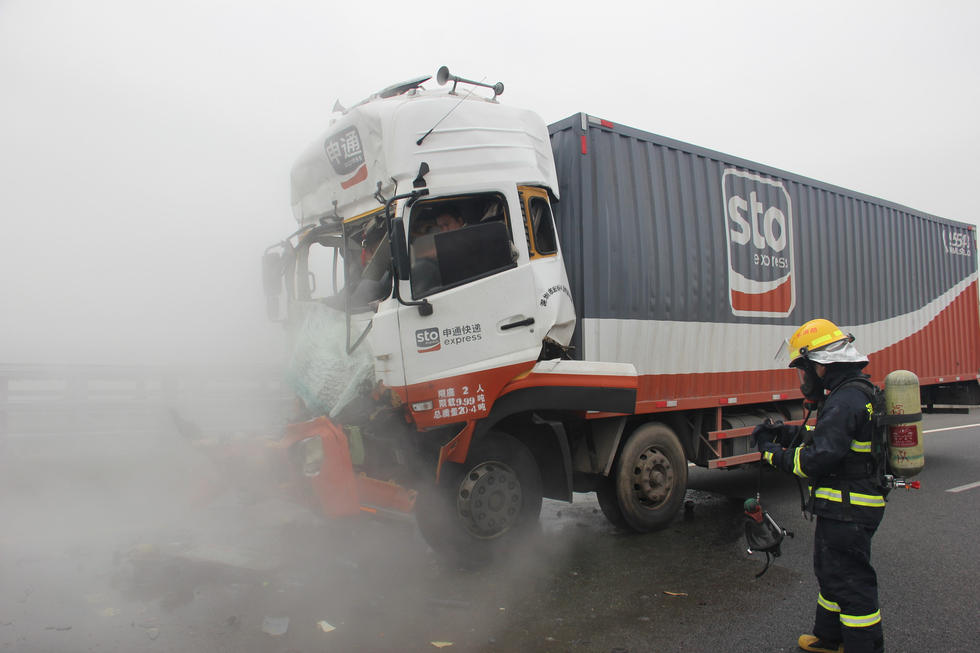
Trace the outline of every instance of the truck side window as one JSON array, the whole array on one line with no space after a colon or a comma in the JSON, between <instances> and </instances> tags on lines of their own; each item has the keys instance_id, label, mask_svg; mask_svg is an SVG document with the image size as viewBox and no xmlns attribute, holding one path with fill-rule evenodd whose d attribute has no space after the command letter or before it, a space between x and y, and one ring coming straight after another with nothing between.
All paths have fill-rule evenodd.
<instances>
[{"instance_id":1,"label":"truck side window","mask_svg":"<svg viewBox=\"0 0 980 653\"><path fill-rule=\"evenodd\" d=\"M431 200L414 205L409 222L412 296L416 299L493 274L516 265L504 198L496 193Z\"/></svg>"},{"instance_id":2,"label":"truck side window","mask_svg":"<svg viewBox=\"0 0 980 653\"><path fill-rule=\"evenodd\" d=\"M557 240L548 191L544 188L527 186L518 186L525 221L524 226L528 244L528 253L531 259L557 254Z\"/></svg>"},{"instance_id":3,"label":"truck side window","mask_svg":"<svg viewBox=\"0 0 980 653\"><path fill-rule=\"evenodd\" d=\"M553 220L550 205L546 198L534 196L529 199L529 216L533 237L534 247L538 254L546 255L557 253L557 245Z\"/></svg>"}]
</instances>

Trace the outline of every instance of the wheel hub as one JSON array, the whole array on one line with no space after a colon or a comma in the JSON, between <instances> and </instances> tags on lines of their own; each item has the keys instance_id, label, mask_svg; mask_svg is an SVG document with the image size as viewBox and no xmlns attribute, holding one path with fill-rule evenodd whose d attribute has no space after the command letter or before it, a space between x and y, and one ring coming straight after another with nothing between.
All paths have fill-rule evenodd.
<instances>
[{"instance_id":1,"label":"wheel hub","mask_svg":"<svg viewBox=\"0 0 980 653\"><path fill-rule=\"evenodd\" d=\"M521 486L517 475L511 467L499 462L484 462L471 469L459 484L457 495L457 511L467 530L476 537L487 539L497 537L505 533L517 522L522 506L522 497Z\"/></svg>"},{"instance_id":2,"label":"wheel hub","mask_svg":"<svg viewBox=\"0 0 980 653\"><path fill-rule=\"evenodd\" d=\"M637 457L632 471L633 488L634 494L640 503L650 508L655 508L666 500L673 485L673 470L669 459L655 447L649 447Z\"/></svg>"}]
</instances>

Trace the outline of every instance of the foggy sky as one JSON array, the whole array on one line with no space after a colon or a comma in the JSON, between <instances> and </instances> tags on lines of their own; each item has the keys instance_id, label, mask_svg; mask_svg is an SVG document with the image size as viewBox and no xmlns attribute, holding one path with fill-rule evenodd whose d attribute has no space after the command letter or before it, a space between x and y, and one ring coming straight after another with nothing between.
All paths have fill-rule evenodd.
<instances>
[{"instance_id":1,"label":"foggy sky","mask_svg":"<svg viewBox=\"0 0 980 653\"><path fill-rule=\"evenodd\" d=\"M980 175L980 43L980 5L974 2L749 2L551 3L369 3L86 0L0 0L0 362L274 362L280 354L277 329L265 320L259 265L262 249L294 230L287 179L293 159L326 128L335 99L349 105L394 82L434 72L442 63L461 76L506 84L502 102L534 109L549 123L579 111L787 170L962 222L980 221L973 188Z\"/></svg>"}]
</instances>

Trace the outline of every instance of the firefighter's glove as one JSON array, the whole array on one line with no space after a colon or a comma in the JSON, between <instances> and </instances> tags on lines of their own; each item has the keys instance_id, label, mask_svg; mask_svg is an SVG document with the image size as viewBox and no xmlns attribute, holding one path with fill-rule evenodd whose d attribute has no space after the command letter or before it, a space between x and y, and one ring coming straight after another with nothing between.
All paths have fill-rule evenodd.
<instances>
[{"instance_id":1,"label":"firefighter's glove","mask_svg":"<svg viewBox=\"0 0 980 653\"><path fill-rule=\"evenodd\" d=\"M784 448L789 448L794 444L798 434L801 432L800 429L805 428L800 426L787 425L780 423L780 428L777 437L773 440Z\"/></svg>"},{"instance_id":2,"label":"firefighter's glove","mask_svg":"<svg viewBox=\"0 0 980 653\"><path fill-rule=\"evenodd\" d=\"M768 418L766 421L756 426L752 433L752 440L761 452L766 444L781 440L782 435L783 425L781 421L774 422Z\"/></svg>"},{"instance_id":3,"label":"firefighter's glove","mask_svg":"<svg viewBox=\"0 0 980 653\"><path fill-rule=\"evenodd\" d=\"M778 453L785 451L778 443L770 442L760 442L758 445L758 449L762 456L762 460L774 466L773 456Z\"/></svg>"}]
</instances>

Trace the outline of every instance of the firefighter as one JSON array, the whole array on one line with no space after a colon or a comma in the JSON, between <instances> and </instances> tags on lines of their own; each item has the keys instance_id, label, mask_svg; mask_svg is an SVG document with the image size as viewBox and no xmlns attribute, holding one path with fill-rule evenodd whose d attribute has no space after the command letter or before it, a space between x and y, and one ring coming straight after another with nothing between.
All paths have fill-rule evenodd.
<instances>
[{"instance_id":1,"label":"firefighter","mask_svg":"<svg viewBox=\"0 0 980 653\"><path fill-rule=\"evenodd\" d=\"M801 326L788 340L789 367L797 369L806 402L820 410L814 428L807 429L801 445L792 446L797 429L778 423L757 426L753 434L763 459L772 466L806 480L810 487L809 511L817 517L814 541L814 569L819 587L813 633L800 636L798 643L801 650L817 652L877 653L883 651L883 637L875 571L871 564L871 540L884 514L885 500L878 485L871 449L872 428L871 424L872 406L863 390L853 385L842 386L850 380L868 377L861 372L869 360L853 346L853 338L827 319L814 319Z\"/></svg>"}]
</instances>

